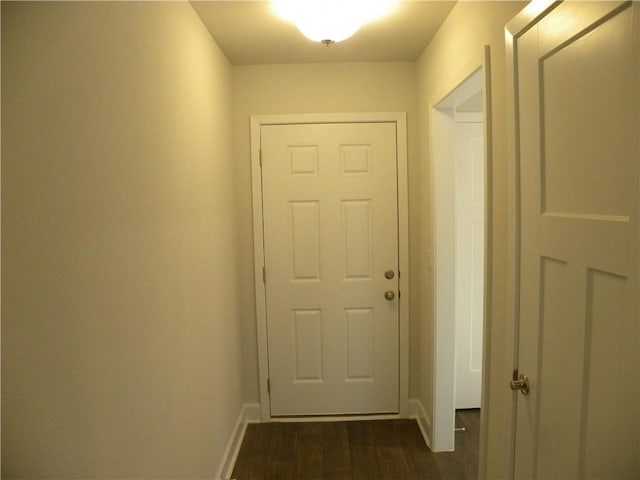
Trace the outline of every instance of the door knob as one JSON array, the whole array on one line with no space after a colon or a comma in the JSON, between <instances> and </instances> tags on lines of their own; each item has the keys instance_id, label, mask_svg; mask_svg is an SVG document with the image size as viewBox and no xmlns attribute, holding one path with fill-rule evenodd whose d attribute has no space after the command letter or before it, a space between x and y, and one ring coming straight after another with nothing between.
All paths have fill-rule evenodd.
<instances>
[{"instance_id":1,"label":"door knob","mask_svg":"<svg viewBox=\"0 0 640 480\"><path fill-rule=\"evenodd\" d=\"M513 378L510 382L510 388L515 391L519 391L525 396L529 395L530 388L529 384L529 380L526 374L521 374L518 379Z\"/></svg>"},{"instance_id":2,"label":"door knob","mask_svg":"<svg viewBox=\"0 0 640 480\"><path fill-rule=\"evenodd\" d=\"M390 290L388 291L386 291L384 295L386 300L391 301L395 298L395 292Z\"/></svg>"},{"instance_id":3,"label":"door knob","mask_svg":"<svg viewBox=\"0 0 640 480\"><path fill-rule=\"evenodd\" d=\"M389 270L385 271L384 275L386 279L393 279L395 275L394 271L392 270Z\"/></svg>"}]
</instances>

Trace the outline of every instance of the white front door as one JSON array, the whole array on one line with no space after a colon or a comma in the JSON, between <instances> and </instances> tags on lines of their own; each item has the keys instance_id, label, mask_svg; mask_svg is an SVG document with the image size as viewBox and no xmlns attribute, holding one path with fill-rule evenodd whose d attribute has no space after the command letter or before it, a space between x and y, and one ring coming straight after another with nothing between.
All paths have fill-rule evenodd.
<instances>
[{"instance_id":1,"label":"white front door","mask_svg":"<svg viewBox=\"0 0 640 480\"><path fill-rule=\"evenodd\" d=\"M484 287L484 144L482 114L456 114L454 131L455 191L456 242L455 257L455 308L456 329L455 409L479 408L481 403L483 319L484 305L483 299Z\"/></svg>"},{"instance_id":2,"label":"white front door","mask_svg":"<svg viewBox=\"0 0 640 480\"><path fill-rule=\"evenodd\" d=\"M519 266L517 296L519 304L518 375L527 375L531 393L516 392L515 478L588 478L611 479L640 478L639 415L639 362L638 269L639 147L639 34L640 4L617 2L568 2L550 6L538 12L526 11L507 26L512 34L516 117L515 135L518 200Z\"/></svg>"},{"instance_id":3,"label":"white front door","mask_svg":"<svg viewBox=\"0 0 640 480\"><path fill-rule=\"evenodd\" d=\"M262 125L261 138L266 306L271 416L383 413L397 413L399 408L398 225L396 123L330 123L323 124Z\"/></svg>"}]
</instances>

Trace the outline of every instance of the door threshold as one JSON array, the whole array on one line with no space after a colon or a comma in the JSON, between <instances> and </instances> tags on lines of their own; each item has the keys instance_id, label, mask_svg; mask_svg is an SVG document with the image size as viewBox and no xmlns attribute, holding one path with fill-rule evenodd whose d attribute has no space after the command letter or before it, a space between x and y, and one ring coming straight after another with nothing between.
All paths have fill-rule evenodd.
<instances>
[{"instance_id":1,"label":"door threshold","mask_svg":"<svg viewBox=\"0 0 640 480\"><path fill-rule=\"evenodd\" d=\"M408 416L404 416L397 413L393 414L356 414L334 415L301 416L274 416L270 417L270 422L286 422L290 423L301 422L325 422L348 421L356 421L381 420L404 419L409 418Z\"/></svg>"}]
</instances>

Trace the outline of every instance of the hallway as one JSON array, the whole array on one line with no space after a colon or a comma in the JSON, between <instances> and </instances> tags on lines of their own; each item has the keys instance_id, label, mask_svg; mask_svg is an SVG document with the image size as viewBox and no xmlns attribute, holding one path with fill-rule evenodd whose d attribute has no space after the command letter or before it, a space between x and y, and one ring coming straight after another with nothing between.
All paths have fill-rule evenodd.
<instances>
[{"instance_id":1,"label":"hallway","mask_svg":"<svg viewBox=\"0 0 640 480\"><path fill-rule=\"evenodd\" d=\"M299 479L408 479L476 480L477 476L480 409L456 411L456 425L465 429L456 431L456 452L433 453L425 446L423 438L414 419L305 423L283 423L275 422L249 425L233 473L234 480Z\"/></svg>"},{"instance_id":2,"label":"hallway","mask_svg":"<svg viewBox=\"0 0 640 480\"><path fill-rule=\"evenodd\" d=\"M2 478L231 478L225 468L246 411L260 410L262 398L258 359L254 258L250 117L254 115L401 112L407 116L408 223L410 268L406 272L410 340L404 370L408 377L407 394L430 441L434 410L433 233L431 213L431 105L483 63L483 46L491 47L493 107L492 141L497 147L490 163L495 175L491 199L498 207L493 220L494 249L491 346L487 367L493 381L487 394L484 446L490 454L484 468L486 476L503 477L503 419L512 394L498 383L510 366L504 349L507 215L506 107L504 25L524 7L522 2L457 2L430 40L409 57L386 56L385 49L363 48L376 58L339 60L341 44L312 52L324 56L324 63L234 62L195 10L206 2L54 2L2 2ZM457 478L456 452L419 460L438 466L434 477ZM375 460L391 473L414 465L405 456L397 468L380 455ZM239 8L259 8L263 2L226 2ZM373 457L364 457L358 466L369 467ZM363 438L377 439L371 430ZM357 457L349 454L349 469Z\"/></svg>"}]
</instances>

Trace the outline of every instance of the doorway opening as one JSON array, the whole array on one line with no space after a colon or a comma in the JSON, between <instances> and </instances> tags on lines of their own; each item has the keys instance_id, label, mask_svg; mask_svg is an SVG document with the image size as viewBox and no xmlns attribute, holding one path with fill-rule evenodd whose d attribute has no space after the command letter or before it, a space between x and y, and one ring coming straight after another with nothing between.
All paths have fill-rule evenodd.
<instances>
[{"instance_id":1,"label":"doorway opening","mask_svg":"<svg viewBox=\"0 0 640 480\"><path fill-rule=\"evenodd\" d=\"M275 418L299 421L303 418L330 420L334 417L344 420L350 416L379 418L384 416L403 417L408 416L409 370L408 276L399 273L408 271L408 212L406 114L401 112L384 113L260 115L251 117L252 184L253 189L255 280L257 313L261 420L267 422ZM363 243L372 239L374 229L351 228L354 219L371 226L369 195L364 189L356 198L344 198L334 187L326 191L329 182L316 198L311 195L310 186L305 184L291 201L287 200L286 210L278 215L288 223L270 231L264 216L268 183L263 176L275 166L271 147L263 149L263 129L282 131L283 126L296 126L297 133L311 136L280 143L288 152L279 166L285 169L284 177L305 180L310 184L320 175L317 133L330 128L335 135L342 136L345 132L361 128L365 131L374 124L389 127L395 140L384 157L396 160L397 190L397 247L393 249L398 271L387 272L388 267L376 268L374 274L384 283L374 298L385 308L395 308L398 314L394 359L397 378L396 403L391 414L384 409L361 409L337 407L325 410L314 408L302 412L278 411L272 400L277 388L270 351L278 350L276 340L269 336L274 330L268 328L267 304L268 287L278 281L278 271L267 264L268 236L275 231L289 232L281 242L288 248L281 263L296 261L295 268L286 268L285 275L296 274L296 287L303 283L308 293L318 283L319 257L340 262L333 270L339 272L333 277L344 279L344 268L369 268L373 257L361 247ZM330 331L340 333L342 344L353 347L350 351L324 343L321 307L295 305L292 314L283 315L294 320L294 337L299 341L290 352L288 364L282 362L286 369L295 364L296 386L316 386L328 375L324 360L335 357L346 358L353 374L342 382L367 386L373 382L362 373L374 356L373 309L349 306L337 318L346 318L353 328ZM370 141L358 137L339 140L341 157L332 163L337 172L353 182L369 174L374 147ZM331 238L332 229L338 232L338 241L331 244L358 253L359 263L349 262L346 255L317 254L321 247L320 238ZM335 222L320 234L320 210L330 212L332 208L342 213L342 220ZM349 286L364 282L357 271ZM397 286L397 294L388 286L393 280ZM367 395L353 395L354 402ZM340 241L340 236L346 234L348 241ZM333 293L329 298L341 298ZM348 396L340 394L338 401ZM321 209L322 202L329 207Z\"/></svg>"},{"instance_id":2,"label":"doorway opening","mask_svg":"<svg viewBox=\"0 0 640 480\"><path fill-rule=\"evenodd\" d=\"M479 68L440 101L433 110L433 143L434 259L435 282L434 303L435 332L434 347L434 413L432 446L434 451L453 451L455 446L456 409L480 409L482 394L483 336L485 317L485 302L486 254L489 246L486 238L488 182L485 142L486 135L485 114L486 95L483 89L484 68Z\"/></svg>"}]
</instances>

